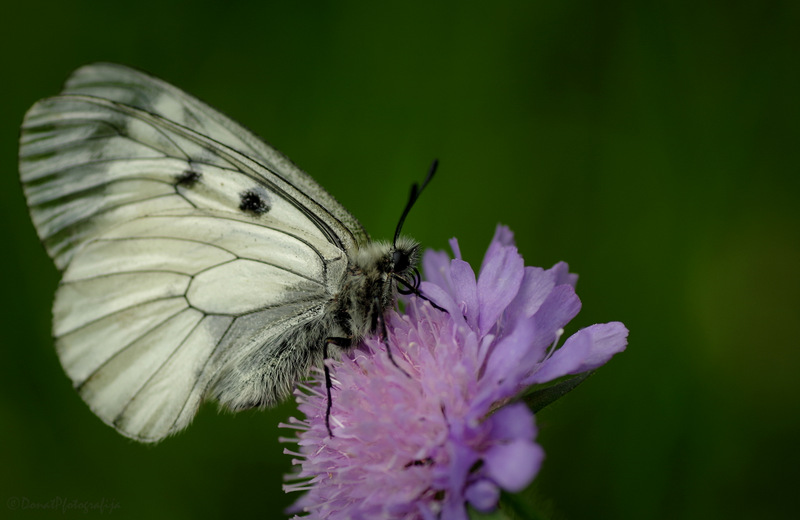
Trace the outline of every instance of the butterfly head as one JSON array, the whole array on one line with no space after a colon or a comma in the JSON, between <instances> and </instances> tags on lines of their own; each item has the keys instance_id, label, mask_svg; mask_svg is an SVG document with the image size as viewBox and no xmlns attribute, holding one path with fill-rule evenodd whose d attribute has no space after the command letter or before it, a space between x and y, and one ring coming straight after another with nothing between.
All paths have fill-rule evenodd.
<instances>
[{"instance_id":1,"label":"butterfly head","mask_svg":"<svg viewBox=\"0 0 800 520\"><path fill-rule=\"evenodd\" d=\"M417 268L417 264L419 257L419 243L408 237L400 237L390 248L389 252L391 256L387 265L387 274L395 279L403 285L417 287L419 284L419 272Z\"/></svg>"},{"instance_id":2,"label":"butterfly head","mask_svg":"<svg viewBox=\"0 0 800 520\"><path fill-rule=\"evenodd\" d=\"M418 285L414 282L419 276L417 265L419 257L419 243L408 237L403 236L391 244L380 241L373 242L361 248L355 262L358 270L367 276L381 278L386 284L396 280L402 285Z\"/></svg>"}]
</instances>

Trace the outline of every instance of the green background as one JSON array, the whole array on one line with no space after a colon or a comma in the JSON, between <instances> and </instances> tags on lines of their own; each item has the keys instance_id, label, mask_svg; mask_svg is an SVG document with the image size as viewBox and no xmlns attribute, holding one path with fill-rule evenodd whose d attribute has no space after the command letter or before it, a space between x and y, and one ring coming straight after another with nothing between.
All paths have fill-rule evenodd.
<instances>
[{"instance_id":1,"label":"green background","mask_svg":"<svg viewBox=\"0 0 800 520\"><path fill-rule=\"evenodd\" d=\"M75 393L59 365L49 334L50 304L59 276L35 237L16 176L17 131L25 111L36 99L55 94L73 68L102 59L140 67L209 102L270 141L318 180L362 221L374 237L389 239L412 182L421 179L434 156L441 160L439 174L409 218L405 230L427 246L441 249L456 235L468 260L478 264L498 221L511 226L527 264L547 266L564 259L581 277L577 288L584 307L567 332L597 322L622 320L630 330L629 347L580 388L537 416L546 462L526 497L546 519L608 518L793 518L798 510L796 483L800 464L800 342L797 335L800 255L800 2L649 2L591 1L387 3L361 2L95 2L30 2L4 7L0 46L2 97L0 104L0 215L3 228L0 386L0 518L52 517L62 511L13 510L15 500L43 503L56 499L117 503L114 518L215 518L246 514L273 519L292 499L279 490L291 459L281 454L276 425L293 413L292 403L268 412L220 414L205 406L189 430L154 447L127 441L95 418Z\"/></svg>"}]
</instances>

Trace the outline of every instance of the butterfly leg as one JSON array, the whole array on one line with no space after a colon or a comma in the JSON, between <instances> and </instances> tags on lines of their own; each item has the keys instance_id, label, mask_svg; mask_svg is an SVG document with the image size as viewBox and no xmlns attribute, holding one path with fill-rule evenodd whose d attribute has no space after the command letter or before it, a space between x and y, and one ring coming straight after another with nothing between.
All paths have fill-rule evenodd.
<instances>
[{"instance_id":1,"label":"butterfly leg","mask_svg":"<svg viewBox=\"0 0 800 520\"><path fill-rule=\"evenodd\" d=\"M333 437L332 431L330 425L330 420L332 405L332 396L331 392L332 386L332 380L330 374L330 369L325 361L329 358L328 353L328 345L331 344L335 345L341 348L346 348L352 346L352 339L343 337L327 337L323 345L323 368L324 372L327 397L327 401L325 423L330 437Z\"/></svg>"},{"instance_id":2,"label":"butterfly leg","mask_svg":"<svg viewBox=\"0 0 800 520\"><path fill-rule=\"evenodd\" d=\"M391 347L390 347L388 339L388 332L384 316L382 314L377 316L381 329L381 336L383 341L386 348L387 354L389 359L394 366L408 377L411 378L411 375L398 365L393 356Z\"/></svg>"}]
</instances>

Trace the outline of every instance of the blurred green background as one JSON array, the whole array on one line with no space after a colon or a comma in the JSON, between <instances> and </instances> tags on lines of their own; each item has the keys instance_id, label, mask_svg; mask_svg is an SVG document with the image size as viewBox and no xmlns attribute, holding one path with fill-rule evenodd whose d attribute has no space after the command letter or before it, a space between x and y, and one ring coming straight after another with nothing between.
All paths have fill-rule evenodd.
<instances>
[{"instance_id":1,"label":"blurred green background","mask_svg":"<svg viewBox=\"0 0 800 520\"><path fill-rule=\"evenodd\" d=\"M387 3L359 2L109 2L22 2L5 8L0 48L3 81L0 126L0 214L3 227L0 392L0 518L51 517L62 511L13 510L15 499L113 501L115 518L215 518L242 515L274 518L293 500L279 490L291 459L281 454L276 425L294 412L291 403L273 411L223 415L206 406L186 432L157 446L141 446L118 435L90 413L61 370L49 337L50 307L58 275L35 236L16 177L17 131L25 111L36 99L55 94L74 67L101 59L140 67L211 103L268 140L311 174L359 218L374 237L390 238L411 182L422 179L433 157L441 159L439 174L406 223L406 231L431 248L443 248L456 235L468 260L478 264L498 221L511 226L527 264L547 266L564 259L581 277L577 288L584 305L572 328L619 319L631 329L629 348L568 397L539 414L540 440L548 457L527 497L546 519L797 518L796 478L800 460L800 345L797 334L800 287L800 2L639 2L591 1Z\"/></svg>"}]
</instances>

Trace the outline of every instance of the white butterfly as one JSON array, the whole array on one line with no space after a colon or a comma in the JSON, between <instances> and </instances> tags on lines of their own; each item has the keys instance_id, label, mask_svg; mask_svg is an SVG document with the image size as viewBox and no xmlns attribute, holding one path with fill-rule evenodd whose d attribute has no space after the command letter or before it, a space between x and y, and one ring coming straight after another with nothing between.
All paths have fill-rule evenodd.
<instances>
[{"instance_id":1,"label":"white butterfly","mask_svg":"<svg viewBox=\"0 0 800 520\"><path fill-rule=\"evenodd\" d=\"M187 426L203 400L214 400L232 410L275 405L290 394L293 384L322 362L329 343L345 347L377 329L380 318L394 300L398 282L413 292L418 284L418 243L397 236L392 244L371 242L361 224L313 179L249 131L212 108L163 81L117 64L93 64L74 71L60 95L37 102L26 114L20 138L20 173L31 214L41 240L63 276L55 296L53 326L57 351L64 368L85 401L101 419L125 435L144 442L157 441ZM403 218L419 192L415 187Z\"/></svg>"}]
</instances>

